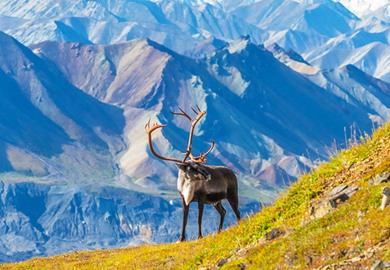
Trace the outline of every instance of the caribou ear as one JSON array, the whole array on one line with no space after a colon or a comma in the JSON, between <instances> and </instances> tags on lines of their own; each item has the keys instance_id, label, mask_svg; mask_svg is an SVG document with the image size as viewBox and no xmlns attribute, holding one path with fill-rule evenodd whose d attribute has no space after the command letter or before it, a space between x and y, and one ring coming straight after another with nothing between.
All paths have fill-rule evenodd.
<instances>
[{"instance_id":1,"label":"caribou ear","mask_svg":"<svg viewBox=\"0 0 390 270\"><path fill-rule=\"evenodd\" d=\"M180 170L185 171L186 169L186 165L181 163L176 163L176 165Z\"/></svg>"}]
</instances>

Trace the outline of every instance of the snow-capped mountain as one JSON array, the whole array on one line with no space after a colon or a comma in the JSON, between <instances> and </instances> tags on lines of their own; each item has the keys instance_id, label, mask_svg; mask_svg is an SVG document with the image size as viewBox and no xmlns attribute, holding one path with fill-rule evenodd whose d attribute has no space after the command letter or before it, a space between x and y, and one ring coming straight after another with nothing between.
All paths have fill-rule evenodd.
<instances>
[{"instance_id":1,"label":"snow-capped mountain","mask_svg":"<svg viewBox=\"0 0 390 270\"><path fill-rule=\"evenodd\" d=\"M277 43L284 48L298 51L306 60L320 68L338 68L351 63L369 74L384 80L389 81L389 13L389 3L385 1L348 1L334 2L330 0L312 1L280 0L242 1L207 1L203 0L167 1L108 1L104 0L72 1L33 0L24 5L24 2L4 1L0 2L0 30L8 33L27 45L49 40L102 44L114 44L137 38L149 38L177 52L193 56L202 54L190 52L199 49L198 44L213 37L229 42L245 35L250 35L253 42L257 44L263 43L267 46Z\"/></svg>"},{"instance_id":2,"label":"snow-capped mountain","mask_svg":"<svg viewBox=\"0 0 390 270\"><path fill-rule=\"evenodd\" d=\"M269 36L264 38L264 43L267 47L275 43L286 49L291 49L299 53L309 62L315 66L325 69L338 68L349 64L353 64L369 74L387 81L390 80L389 68L390 64L389 53L389 18L380 13L385 7L378 9L377 13L369 14L362 19L356 16L339 3L335 3L331 1L285 1L281 4L277 1L265 0L250 5L238 8L233 13L264 30ZM284 14L281 19L280 14Z\"/></svg>"},{"instance_id":3,"label":"snow-capped mountain","mask_svg":"<svg viewBox=\"0 0 390 270\"><path fill-rule=\"evenodd\" d=\"M202 3L191 1L163 1L159 2L145 1L108 1L104 0L94 1L51 1L43 2L39 0L29 1L27 5L21 2L15 3L11 1L0 2L0 30L4 31L26 44L32 44L47 40L68 41L88 43L111 44L126 41L135 38L149 38L180 52L194 46L197 41L214 36L218 38L231 39L239 38L242 33L249 34L256 40L261 41L261 30L230 14L206 2Z\"/></svg>"}]
</instances>

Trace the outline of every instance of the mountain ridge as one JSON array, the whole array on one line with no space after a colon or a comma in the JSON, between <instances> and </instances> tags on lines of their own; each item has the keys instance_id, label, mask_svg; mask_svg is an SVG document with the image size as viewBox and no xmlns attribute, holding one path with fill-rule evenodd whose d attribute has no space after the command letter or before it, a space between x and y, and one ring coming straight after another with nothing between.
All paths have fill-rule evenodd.
<instances>
[{"instance_id":1,"label":"mountain ridge","mask_svg":"<svg viewBox=\"0 0 390 270\"><path fill-rule=\"evenodd\" d=\"M137 38L149 38L180 53L195 56L204 53L194 53L205 40L214 37L229 43L243 35L250 35L254 43L269 45L276 43L287 49L292 49L304 56L307 61L321 68L335 68L348 64L353 64L367 73L389 82L388 58L389 42L386 33L389 27L386 2L381 2L375 12L369 12L359 18L341 4L343 4L355 11L357 7L345 1L285 1L281 6L277 0L245 1L239 4L231 2L211 1L148 1L144 2L134 1L127 2L99 0L80 3L63 1L53 6L50 1L46 0L45 4L34 0L25 6L16 7L5 1L1 10L0 29L17 38L27 45L49 40L103 44L114 44ZM359 40L371 48L366 48L361 44L351 44L350 40L363 31L367 33ZM325 22L317 19L319 15L330 19ZM373 57L378 60L367 66L366 61L371 62Z\"/></svg>"}]
</instances>

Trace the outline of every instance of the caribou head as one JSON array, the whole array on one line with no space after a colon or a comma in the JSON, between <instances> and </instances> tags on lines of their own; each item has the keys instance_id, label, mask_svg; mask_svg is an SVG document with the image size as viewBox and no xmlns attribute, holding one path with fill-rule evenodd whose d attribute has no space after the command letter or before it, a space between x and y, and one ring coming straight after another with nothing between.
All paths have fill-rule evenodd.
<instances>
[{"instance_id":1,"label":"caribou head","mask_svg":"<svg viewBox=\"0 0 390 270\"><path fill-rule=\"evenodd\" d=\"M237 179L233 171L223 166L206 166L206 156L214 149L214 142L212 139L210 149L197 157L192 154L192 140L195 127L200 120L206 113L198 107L196 110L192 108L196 116L194 120L179 107L180 112L171 112L172 114L185 117L189 120L191 124L187 148L184 154L184 158L180 159L162 156L155 151L152 141L152 133L156 130L164 127L167 125L158 124L150 125L150 118L145 126L145 130L148 136L148 142L150 150L154 156L162 160L175 162L179 170L177 184L178 192L182 198L183 210L183 222L181 235L179 241L185 241L185 230L188 218L189 204L192 202L198 202L198 238L202 238L201 226L204 204L212 204L220 214L220 221L218 231L219 233L222 229L224 218L226 211L222 205L222 200L227 199L231 206L238 220L240 219L240 213L238 209L238 196Z\"/></svg>"}]
</instances>

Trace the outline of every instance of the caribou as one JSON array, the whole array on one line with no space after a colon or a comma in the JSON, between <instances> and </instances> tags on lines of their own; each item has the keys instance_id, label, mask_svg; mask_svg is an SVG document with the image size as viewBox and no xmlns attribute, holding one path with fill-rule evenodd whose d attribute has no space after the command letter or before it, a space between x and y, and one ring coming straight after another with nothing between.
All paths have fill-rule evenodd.
<instances>
[{"instance_id":1,"label":"caribou","mask_svg":"<svg viewBox=\"0 0 390 270\"><path fill-rule=\"evenodd\" d=\"M192 153L192 143L195 126L206 113L197 106L197 109L191 108L197 116L194 120L185 112L179 107L180 112L171 112L172 114L185 117L190 121L191 125L189 135L188 143L184 158L180 159L162 156L155 151L152 141L152 133L157 130L166 126L162 124L156 124L150 125L150 118L145 126L145 130L148 137L148 142L151 153L157 158L162 160L176 162L178 170L177 188L182 199L183 216L182 223L182 229L179 241L186 241L185 233L189 211L189 206L191 202L198 202L198 239L202 238L202 220L204 204L212 204L218 212L220 216L220 220L218 229L218 233L222 230L224 219L226 212L222 204L223 199L227 199L238 221L240 220L240 213L238 207L238 186L236 176L232 170L223 166L206 166L206 156L214 149L214 140L212 140L210 149L203 154L195 157Z\"/></svg>"}]
</instances>

